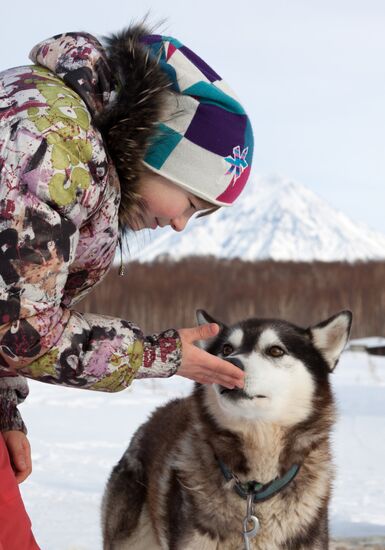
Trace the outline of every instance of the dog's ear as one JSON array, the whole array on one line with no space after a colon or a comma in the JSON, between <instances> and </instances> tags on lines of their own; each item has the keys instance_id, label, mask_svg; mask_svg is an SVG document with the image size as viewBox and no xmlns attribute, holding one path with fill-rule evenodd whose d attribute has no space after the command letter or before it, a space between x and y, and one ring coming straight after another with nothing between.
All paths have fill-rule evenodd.
<instances>
[{"instance_id":1,"label":"dog's ear","mask_svg":"<svg viewBox=\"0 0 385 550\"><path fill-rule=\"evenodd\" d=\"M333 371L338 362L340 356L348 340L352 322L352 312L345 310L310 328L309 331L314 345L321 353L327 362L329 366L330 371Z\"/></svg>"},{"instance_id":2,"label":"dog's ear","mask_svg":"<svg viewBox=\"0 0 385 550\"><path fill-rule=\"evenodd\" d=\"M210 315L204 310L200 309L199 309L197 310L196 311L196 317L198 324L198 325L202 325L210 323L214 323L218 324L221 330L222 331L225 326L225 325L214 318ZM212 339L208 340L200 340L196 342L196 345L202 349L207 349L211 343Z\"/></svg>"},{"instance_id":3,"label":"dog's ear","mask_svg":"<svg viewBox=\"0 0 385 550\"><path fill-rule=\"evenodd\" d=\"M199 326L200 325L201 325L209 323L215 323L219 325L221 329L224 327L224 324L214 318L210 315L204 310L200 309L196 310L196 318Z\"/></svg>"}]
</instances>

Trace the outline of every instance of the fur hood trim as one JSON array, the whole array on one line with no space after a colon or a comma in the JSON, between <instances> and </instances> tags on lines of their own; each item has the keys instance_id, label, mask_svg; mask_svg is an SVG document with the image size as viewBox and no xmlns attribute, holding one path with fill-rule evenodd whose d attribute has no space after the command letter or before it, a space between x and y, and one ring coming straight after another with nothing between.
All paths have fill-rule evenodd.
<instances>
[{"instance_id":1,"label":"fur hood trim","mask_svg":"<svg viewBox=\"0 0 385 550\"><path fill-rule=\"evenodd\" d=\"M156 132L156 125L161 118L164 102L170 91L171 82L159 66L159 60L150 55L149 49L141 42L142 37L152 33L141 25L136 25L104 39L104 44L111 71L116 81L116 97L96 117L95 121L105 140L108 152L117 170L121 186L121 202L119 212L119 221L122 232L129 227L133 216L140 216L143 209L142 201L137 192L138 179L144 168L142 162L149 142Z\"/></svg>"}]
</instances>

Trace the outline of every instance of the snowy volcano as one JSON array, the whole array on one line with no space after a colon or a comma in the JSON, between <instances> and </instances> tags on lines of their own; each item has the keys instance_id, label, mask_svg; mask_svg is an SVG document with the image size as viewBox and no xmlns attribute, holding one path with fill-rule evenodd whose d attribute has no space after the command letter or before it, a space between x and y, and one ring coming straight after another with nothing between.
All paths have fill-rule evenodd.
<instances>
[{"instance_id":1,"label":"snowy volcano","mask_svg":"<svg viewBox=\"0 0 385 550\"><path fill-rule=\"evenodd\" d=\"M230 208L223 208L210 216L190 221L183 233L176 233L169 228L154 231L143 231L135 235L130 243L130 259L138 258L142 261L151 261L159 256L167 256L176 260L191 255L212 255L222 258L240 258L244 260L254 260L269 259L291 261L348 261L385 259L385 235L371 230L363 224L354 222L341 212L335 209L302 184L280 177L254 177L247 189L234 206Z\"/></svg>"}]
</instances>

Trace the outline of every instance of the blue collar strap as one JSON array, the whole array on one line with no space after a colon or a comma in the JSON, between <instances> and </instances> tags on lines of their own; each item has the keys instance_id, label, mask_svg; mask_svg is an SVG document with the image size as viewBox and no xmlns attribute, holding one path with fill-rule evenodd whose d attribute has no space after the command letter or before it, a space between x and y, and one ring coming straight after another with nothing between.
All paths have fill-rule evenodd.
<instances>
[{"instance_id":1,"label":"blue collar strap","mask_svg":"<svg viewBox=\"0 0 385 550\"><path fill-rule=\"evenodd\" d=\"M253 502L256 503L265 501L271 498L286 487L296 476L299 471L301 466L297 464L292 465L290 469L281 477L279 477L265 484L262 484L254 480L241 483L235 474L233 474L220 459L217 459L220 468L227 482L228 481L235 480L234 489L240 497L246 499L250 493L253 494Z\"/></svg>"}]
</instances>

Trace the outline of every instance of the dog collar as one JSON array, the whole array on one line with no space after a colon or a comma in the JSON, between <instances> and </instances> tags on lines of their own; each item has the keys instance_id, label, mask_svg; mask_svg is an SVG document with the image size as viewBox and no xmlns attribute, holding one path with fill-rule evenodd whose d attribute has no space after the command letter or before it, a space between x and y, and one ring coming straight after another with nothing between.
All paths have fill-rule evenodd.
<instances>
[{"instance_id":1,"label":"dog collar","mask_svg":"<svg viewBox=\"0 0 385 550\"><path fill-rule=\"evenodd\" d=\"M289 470L281 477L278 477L268 483L264 484L254 480L242 483L234 473L218 458L217 459L218 463L222 473L227 481L235 480L234 490L236 491L239 496L245 499L251 494L253 495L253 503L262 502L271 498L289 485L299 472L301 466L297 464L293 464Z\"/></svg>"}]
</instances>

